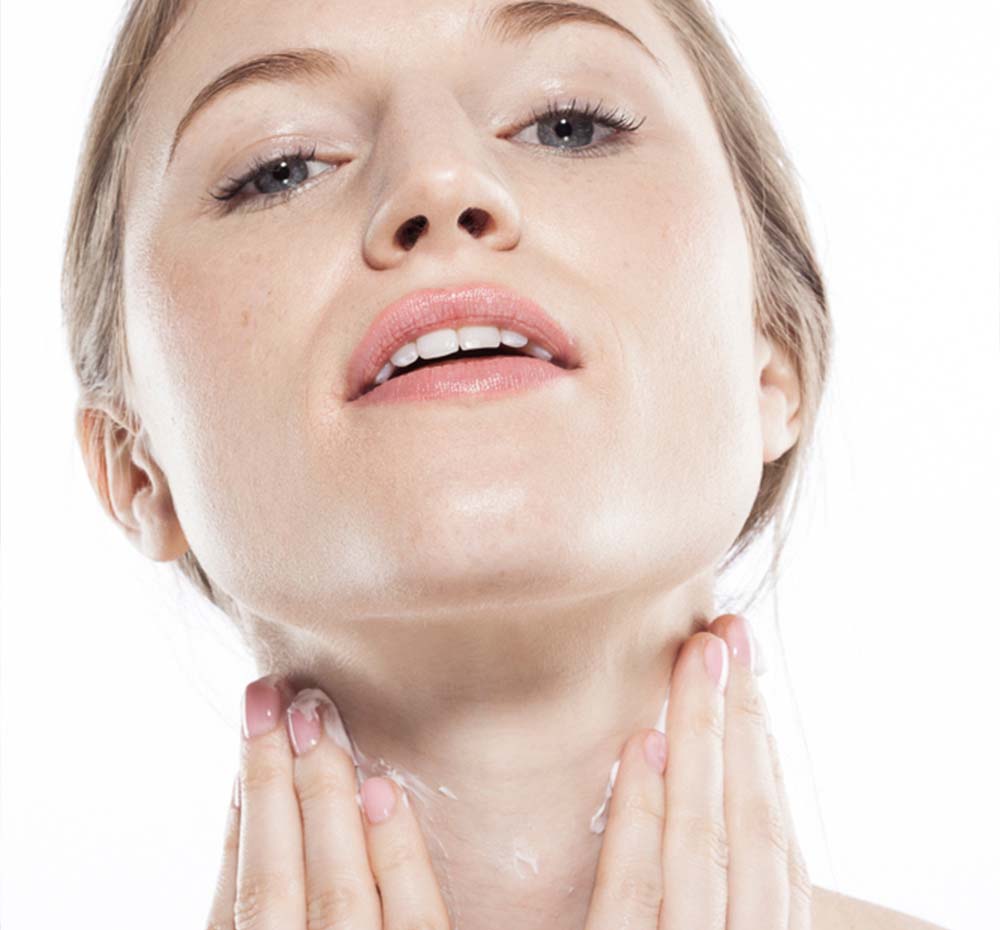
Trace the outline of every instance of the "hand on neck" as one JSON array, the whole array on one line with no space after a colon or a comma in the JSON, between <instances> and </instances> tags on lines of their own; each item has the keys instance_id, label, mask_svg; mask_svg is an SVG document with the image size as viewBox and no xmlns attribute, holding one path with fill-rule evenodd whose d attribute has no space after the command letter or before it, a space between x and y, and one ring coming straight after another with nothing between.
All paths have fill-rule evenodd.
<instances>
[{"instance_id":1,"label":"hand on neck","mask_svg":"<svg viewBox=\"0 0 1000 930\"><path fill-rule=\"evenodd\" d=\"M390 776L408 791L454 923L463 930L482 930L507 925L551 930L582 927L597 867L610 774L628 737L643 726L663 728L672 666L683 641L714 618L713 576L706 573L669 592L622 592L586 601L516 605L450 614L364 618L307 627L253 616L251 621L260 674L281 673L294 691L317 687L333 700L348 732L361 777Z\"/></svg>"}]
</instances>

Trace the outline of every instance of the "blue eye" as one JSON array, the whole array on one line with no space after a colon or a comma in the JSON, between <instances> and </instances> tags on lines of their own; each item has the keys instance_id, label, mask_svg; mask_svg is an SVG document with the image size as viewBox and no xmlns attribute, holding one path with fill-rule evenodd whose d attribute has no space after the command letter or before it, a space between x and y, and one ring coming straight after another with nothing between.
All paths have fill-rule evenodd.
<instances>
[{"instance_id":1,"label":"blue eye","mask_svg":"<svg viewBox=\"0 0 1000 930\"><path fill-rule=\"evenodd\" d=\"M541 115L532 110L532 120L519 127L518 133L538 124L537 138L541 144L535 147L568 153L573 157L587 157L621 143L623 134L634 132L645 122L645 118L637 119L617 110L608 111L599 103L592 107L589 103L578 108L575 97L569 105L560 106L551 100ZM299 147L271 158L257 159L238 178L229 178L218 193L210 194L213 199L224 203L224 212L244 208L247 201L260 201L262 205L285 200L296 193L310 177L307 165L315 158L316 146L309 148ZM594 124L602 124L613 131L605 139L593 144ZM256 188L258 194L239 194L247 187Z\"/></svg>"},{"instance_id":2,"label":"blue eye","mask_svg":"<svg viewBox=\"0 0 1000 930\"><path fill-rule=\"evenodd\" d=\"M523 128L538 125L537 138L542 142L556 142L555 150L590 156L611 143L602 141L595 145L590 144L594 135L593 124L599 123L613 130L609 136L613 143L621 142L620 134L634 132L645 122L645 118L637 119L617 110L609 111L604 109L600 101L594 108L588 103L579 109L575 99L567 106L559 106L550 101L546 110L541 116L532 111L532 121Z\"/></svg>"},{"instance_id":3,"label":"blue eye","mask_svg":"<svg viewBox=\"0 0 1000 930\"><path fill-rule=\"evenodd\" d=\"M298 185L309 178L308 170L303 167L315 157L316 147L312 146L309 150L301 147L269 159L256 159L247 170L239 178L230 178L226 184L222 185L220 192L211 194L214 199L222 202L234 200L243 188L253 183L266 201L275 196L286 197L298 189ZM260 199L252 197L241 199Z\"/></svg>"}]
</instances>

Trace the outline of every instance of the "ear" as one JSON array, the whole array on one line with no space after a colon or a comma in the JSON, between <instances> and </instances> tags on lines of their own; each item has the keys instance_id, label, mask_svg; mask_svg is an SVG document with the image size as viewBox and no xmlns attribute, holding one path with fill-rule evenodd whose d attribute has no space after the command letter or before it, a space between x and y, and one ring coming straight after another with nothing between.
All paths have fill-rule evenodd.
<instances>
[{"instance_id":1,"label":"ear","mask_svg":"<svg viewBox=\"0 0 1000 930\"><path fill-rule=\"evenodd\" d=\"M767 463L777 459L795 444L801 432L800 385L794 364L787 352L771 343L763 334L757 331L755 343L755 370L759 375L759 398L763 453L763 462Z\"/></svg>"},{"instance_id":2,"label":"ear","mask_svg":"<svg viewBox=\"0 0 1000 930\"><path fill-rule=\"evenodd\" d=\"M154 561L172 561L185 554L190 548L177 517L165 476L150 452L147 433L141 431L137 434L125 424L123 418L103 408L80 407L76 416L76 433L91 483L105 510L121 527L134 546Z\"/></svg>"}]
</instances>

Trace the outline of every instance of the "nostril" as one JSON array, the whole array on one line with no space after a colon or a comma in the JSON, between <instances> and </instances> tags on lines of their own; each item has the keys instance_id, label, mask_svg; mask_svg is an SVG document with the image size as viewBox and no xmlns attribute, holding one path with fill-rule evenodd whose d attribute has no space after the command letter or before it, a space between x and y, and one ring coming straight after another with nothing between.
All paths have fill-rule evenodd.
<instances>
[{"instance_id":1,"label":"nostril","mask_svg":"<svg viewBox=\"0 0 1000 930\"><path fill-rule=\"evenodd\" d=\"M428 224L427 218L423 216L419 216L409 220L400 227L396 237L398 243L406 250L410 250Z\"/></svg>"},{"instance_id":2,"label":"nostril","mask_svg":"<svg viewBox=\"0 0 1000 930\"><path fill-rule=\"evenodd\" d=\"M458 223L468 229L471 234L477 238L482 235L489 223L489 215L486 211L476 208L470 208L464 211Z\"/></svg>"}]
</instances>

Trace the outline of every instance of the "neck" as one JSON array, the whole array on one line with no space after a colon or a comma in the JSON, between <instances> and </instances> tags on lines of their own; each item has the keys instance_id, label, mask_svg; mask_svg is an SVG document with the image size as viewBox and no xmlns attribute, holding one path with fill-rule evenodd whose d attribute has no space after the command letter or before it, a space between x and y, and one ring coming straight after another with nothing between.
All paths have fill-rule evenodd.
<instances>
[{"instance_id":1,"label":"neck","mask_svg":"<svg viewBox=\"0 0 1000 930\"><path fill-rule=\"evenodd\" d=\"M643 726L663 729L671 668L682 643L714 617L713 575L707 572L670 591L619 592L589 599L503 605L434 614L379 616L305 626L255 617L250 620L260 674L283 674L293 689L319 688L336 703L352 744L361 779L377 774L393 778L407 790L456 929L475 930L511 925L530 930L583 927L596 872L611 772L628 737Z\"/></svg>"}]
</instances>

